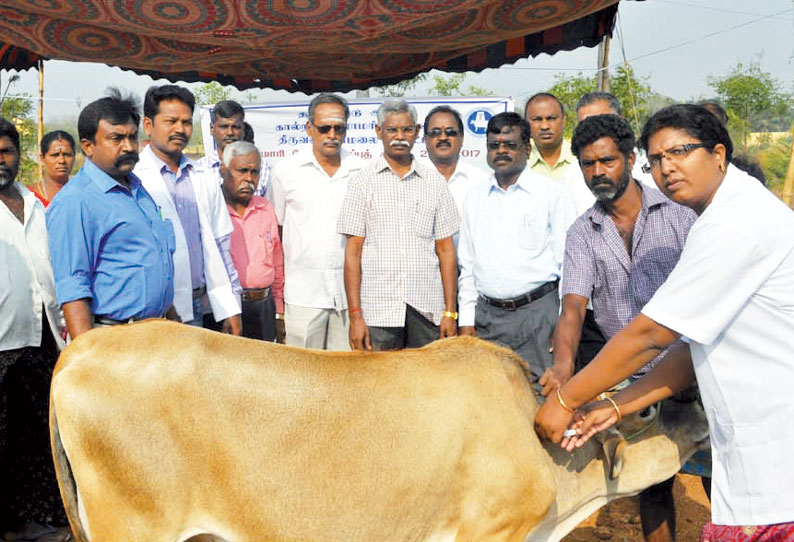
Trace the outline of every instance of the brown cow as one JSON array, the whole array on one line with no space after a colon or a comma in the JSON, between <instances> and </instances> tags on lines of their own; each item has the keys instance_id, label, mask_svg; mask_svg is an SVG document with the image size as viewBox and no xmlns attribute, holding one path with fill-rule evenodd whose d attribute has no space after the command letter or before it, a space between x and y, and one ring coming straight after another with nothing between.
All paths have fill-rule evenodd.
<instances>
[{"instance_id":1,"label":"brown cow","mask_svg":"<svg viewBox=\"0 0 794 542\"><path fill-rule=\"evenodd\" d=\"M51 428L61 492L78 541L241 541L530 540L557 541L594 510L614 498L629 495L673 475L705 436L705 420L692 403L683 414L665 408L656 425L627 447L623 472L616 482L609 479L595 443L569 455L553 446L544 449L533 429L536 402L522 361L510 351L473 338L447 339L417 350L370 354L311 351L227 336L161 320L87 332L64 351L55 370L51 395ZM668 431L670 421L679 424L679 431Z\"/></svg>"}]
</instances>

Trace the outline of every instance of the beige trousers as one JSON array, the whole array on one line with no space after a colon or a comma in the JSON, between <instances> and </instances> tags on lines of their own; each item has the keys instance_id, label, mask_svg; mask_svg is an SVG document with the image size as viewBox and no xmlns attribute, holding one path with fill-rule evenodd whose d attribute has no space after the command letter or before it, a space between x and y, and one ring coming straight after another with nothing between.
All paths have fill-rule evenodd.
<instances>
[{"instance_id":1,"label":"beige trousers","mask_svg":"<svg viewBox=\"0 0 794 542\"><path fill-rule=\"evenodd\" d=\"M286 345L297 346L315 349L343 351L350 351L348 310L322 309L298 306L285 303L285 311Z\"/></svg>"}]
</instances>

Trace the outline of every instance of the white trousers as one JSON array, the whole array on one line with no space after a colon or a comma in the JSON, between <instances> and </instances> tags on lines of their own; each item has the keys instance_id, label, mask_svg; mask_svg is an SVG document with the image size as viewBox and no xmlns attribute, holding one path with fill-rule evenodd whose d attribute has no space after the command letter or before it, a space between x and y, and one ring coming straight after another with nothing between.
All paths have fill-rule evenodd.
<instances>
[{"instance_id":1,"label":"white trousers","mask_svg":"<svg viewBox=\"0 0 794 542\"><path fill-rule=\"evenodd\" d=\"M315 349L343 351L350 351L349 336L349 322L347 309L341 310L304 307L285 303L285 311L286 345L297 346Z\"/></svg>"}]
</instances>

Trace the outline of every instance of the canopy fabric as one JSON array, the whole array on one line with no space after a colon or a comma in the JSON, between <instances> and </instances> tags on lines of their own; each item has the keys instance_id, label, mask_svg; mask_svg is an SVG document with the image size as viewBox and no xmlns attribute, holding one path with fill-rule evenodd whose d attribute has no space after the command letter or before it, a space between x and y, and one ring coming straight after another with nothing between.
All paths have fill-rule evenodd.
<instances>
[{"instance_id":1,"label":"canopy fabric","mask_svg":"<svg viewBox=\"0 0 794 542\"><path fill-rule=\"evenodd\" d=\"M397 82L433 68L451 72L477 71L539 54L596 45L613 27L618 0L364 0L17 0L0 4L0 68L26 69L34 66L39 58L107 63L158 78L186 81L216 81L241 88L266 87L310 93L323 90L342 91Z\"/></svg>"}]
</instances>

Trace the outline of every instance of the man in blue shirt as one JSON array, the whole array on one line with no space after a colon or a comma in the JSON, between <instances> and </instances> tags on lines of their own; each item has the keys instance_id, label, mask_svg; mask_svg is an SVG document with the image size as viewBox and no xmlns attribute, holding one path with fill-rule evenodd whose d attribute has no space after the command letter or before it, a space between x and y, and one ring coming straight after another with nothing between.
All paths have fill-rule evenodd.
<instances>
[{"instance_id":1,"label":"man in blue shirt","mask_svg":"<svg viewBox=\"0 0 794 542\"><path fill-rule=\"evenodd\" d=\"M145 318L160 317L171 311L173 296L173 269L172 256L175 246L173 227L170 222L163 219L157 206L132 171L138 160L138 126L140 118L135 101L113 89L108 96L91 103L81 113L78 120L78 132L86 159L83 168L55 197L47 212L47 229L57 297L62 307L69 332L75 338L95 325L112 325Z\"/></svg>"}]
</instances>

